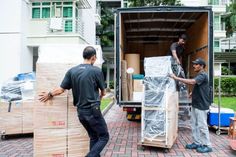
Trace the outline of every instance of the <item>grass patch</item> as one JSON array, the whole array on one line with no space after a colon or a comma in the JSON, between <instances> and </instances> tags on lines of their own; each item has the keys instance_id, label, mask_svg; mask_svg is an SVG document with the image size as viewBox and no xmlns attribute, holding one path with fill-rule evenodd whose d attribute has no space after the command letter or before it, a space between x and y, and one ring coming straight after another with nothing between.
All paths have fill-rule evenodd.
<instances>
[{"instance_id":1,"label":"grass patch","mask_svg":"<svg viewBox=\"0 0 236 157\"><path fill-rule=\"evenodd\" d=\"M102 111L109 105L107 104L111 104L109 103L113 100L109 98L103 98L101 102L101 106L100 107Z\"/></svg>"},{"instance_id":2,"label":"grass patch","mask_svg":"<svg viewBox=\"0 0 236 157\"><path fill-rule=\"evenodd\" d=\"M236 97L221 97L221 107L233 109L235 112L236 110ZM216 95L214 98L214 102L217 106L218 104L218 98Z\"/></svg>"}]
</instances>

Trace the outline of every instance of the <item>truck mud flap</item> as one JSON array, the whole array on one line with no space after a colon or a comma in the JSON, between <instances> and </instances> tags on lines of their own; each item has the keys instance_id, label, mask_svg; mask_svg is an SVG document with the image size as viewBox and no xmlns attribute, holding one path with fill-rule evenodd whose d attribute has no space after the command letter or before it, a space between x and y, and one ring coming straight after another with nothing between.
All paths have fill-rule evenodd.
<instances>
[{"instance_id":1,"label":"truck mud flap","mask_svg":"<svg viewBox=\"0 0 236 157\"><path fill-rule=\"evenodd\" d=\"M127 120L132 120L130 121L135 120L141 120L141 114L137 114L127 113L127 114L126 118L127 116Z\"/></svg>"}]
</instances>

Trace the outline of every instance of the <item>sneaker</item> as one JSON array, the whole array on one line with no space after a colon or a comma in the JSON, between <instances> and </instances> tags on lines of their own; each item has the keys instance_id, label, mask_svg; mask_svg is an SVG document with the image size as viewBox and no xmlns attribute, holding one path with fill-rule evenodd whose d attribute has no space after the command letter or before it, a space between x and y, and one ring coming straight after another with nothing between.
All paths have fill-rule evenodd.
<instances>
[{"instance_id":1,"label":"sneaker","mask_svg":"<svg viewBox=\"0 0 236 157\"><path fill-rule=\"evenodd\" d=\"M185 148L188 149L196 149L200 147L200 145L193 143L191 144L187 144Z\"/></svg>"},{"instance_id":2,"label":"sneaker","mask_svg":"<svg viewBox=\"0 0 236 157\"><path fill-rule=\"evenodd\" d=\"M212 152L212 148L204 145L202 146L198 148L197 147L197 152L201 153L205 153Z\"/></svg>"}]
</instances>

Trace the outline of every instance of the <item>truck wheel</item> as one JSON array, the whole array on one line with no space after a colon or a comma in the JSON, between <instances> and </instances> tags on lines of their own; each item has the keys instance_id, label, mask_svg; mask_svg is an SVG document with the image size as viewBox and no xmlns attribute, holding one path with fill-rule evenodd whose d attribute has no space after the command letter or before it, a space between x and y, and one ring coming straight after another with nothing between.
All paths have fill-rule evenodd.
<instances>
[{"instance_id":1,"label":"truck wheel","mask_svg":"<svg viewBox=\"0 0 236 157\"><path fill-rule=\"evenodd\" d=\"M164 153L168 153L169 151L169 149L168 148L164 148Z\"/></svg>"},{"instance_id":2,"label":"truck wheel","mask_svg":"<svg viewBox=\"0 0 236 157\"><path fill-rule=\"evenodd\" d=\"M6 135L1 135L1 140L6 140Z\"/></svg>"},{"instance_id":3,"label":"truck wheel","mask_svg":"<svg viewBox=\"0 0 236 157\"><path fill-rule=\"evenodd\" d=\"M216 132L216 135L220 135L221 133L222 132L218 129Z\"/></svg>"}]
</instances>

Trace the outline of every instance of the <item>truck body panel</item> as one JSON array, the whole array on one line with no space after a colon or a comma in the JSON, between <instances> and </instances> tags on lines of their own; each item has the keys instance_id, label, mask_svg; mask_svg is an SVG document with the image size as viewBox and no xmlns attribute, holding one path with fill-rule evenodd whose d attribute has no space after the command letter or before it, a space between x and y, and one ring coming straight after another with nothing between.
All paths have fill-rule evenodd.
<instances>
[{"instance_id":1,"label":"truck body panel","mask_svg":"<svg viewBox=\"0 0 236 157\"><path fill-rule=\"evenodd\" d=\"M141 102L136 102L131 100L125 101L121 99L122 92L121 88L122 84L121 79L121 60L125 59L125 54L135 53L140 55L140 73L144 75L143 61L145 57L149 57L166 56L170 47L171 43L179 41L178 40L179 35L184 33L187 34L188 38L185 49L183 60L183 65L187 78L192 78L196 75L193 70L191 62L199 57L203 58L207 63L206 70L209 76L209 83L212 88L213 86L213 26L212 11L211 7L190 7L176 6L172 7L168 6L162 6L158 7L127 8L117 9L115 16L116 27L115 32L115 80L116 78L115 91L117 104L127 108L131 107L136 108L141 107ZM192 86L189 86L189 90L191 90ZM214 98L212 94L211 99Z\"/></svg>"}]
</instances>

